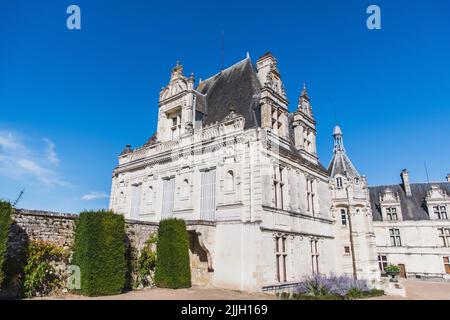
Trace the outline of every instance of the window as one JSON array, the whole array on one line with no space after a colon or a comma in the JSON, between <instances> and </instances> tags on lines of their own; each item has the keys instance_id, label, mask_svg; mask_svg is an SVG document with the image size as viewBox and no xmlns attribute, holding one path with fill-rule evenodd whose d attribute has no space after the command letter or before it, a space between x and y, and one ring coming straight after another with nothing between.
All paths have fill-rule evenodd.
<instances>
[{"instance_id":1,"label":"window","mask_svg":"<svg viewBox=\"0 0 450 320\"><path fill-rule=\"evenodd\" d=\"M443 220L447 220L448 218L446 207L447 206L434 206L433 208L434 214L436 218L436 219Z\"/></svg>"},{"instance_id":2,"label":"window","mask_svg":"<svg viewBox=\"0 0 450 320\"><path fill-rule=\"evenodd\" d=\"M350 255L350 247L349 246L345 246L344 249L344 254L346 255Z\"/></svg>"},{"instance_id":3,"label":"window","mask_svg":"<svg viewBox=\"0 0 450 320\"><path fill-rule=\"evenodd\" d=\"M306 181L307 183L307 211L313 215L315 214L315 204L314 206L315 198L314 187L314 183L313 179L309 178L308 177Z\"/></svg>"},{"instance_id":4,"label":"window","mask_svg":"<svg viewBox=\"0 0 450 320\"><path fill-rule=\"evenodd\" d=\"M400 230L398 229L389 229L389 230L391 245L395 247L399 247L403 245L401 243Z\"/></svg>"},{"instance_id":5,"label":"window","mask_svg":"<svg viewBox=\"0 0 450 320\"><path fill-rule=\"evenodd\" d=\"M319 257L318 244L318 240L311 240L310 245L311 243L311 256L312 270L313 274L318 274L319 272Z\"/></svg>"},{"instance_id":6,"label":"window","mask_svg":"<svg viewBox=\"0 0 450 320\"><path fill-rule=\"evenodd\" d=\"M359 184L360 181L358 177L357 178L356 176L354 180L355 184Z\"/></svg>"},{"instance_id":7,"label":"window","mask_svg":"<svg viewBox=\"0 0 450 320\"><path fill-rule=\"evenodd\" d=\"M389 207L391 208L386 208L386 212L387 220L390 221L398 221L397 209L394 207Z\"/></svg>"},{"instance_id":8,"label":"window","mask_svg":"<svg viewBox=\"0 0 450 320\"><path fill-rule=\"evenodd\" d=\"M342 182L342 178L341 177L337 177L339 178L336 178L336 182L337 188L342 188L343 184Z\"/></svg>"},{"instance_id":9,"label":"window","mask_svg":"<svg viewBox=\"0 0 450 320\"><path fill-rule=\"evenodd\" d=\"M283 174L284 170L282 168L276 167L274 169L274 191L275 207L279 209L284 209L284 200L283 202L284 195L283 188L284 190Z\"/></svg>"},{"instance_id":10,"label":"window","mask_svg":"<svg viewBox=\"0 0 450 320\"><path fill-rule=\"evenodd\" d=\"M141 212L141 196L142 184L138 184L136 185L132 185L131 201L130 216L131 219L138 219Z\"/></svg>"},{"instance_id":11,"label":"window","mask_svg":"<svg viewBox=\"0 0 450 320\"><path fill-rule=\"evenodd\" d=\"M181 128L181 115L176 115L178 116L173 116L171 119L171 128L172 140L177 138L180 136Z\"/></svg>"},{"instance_id":12,"label":"window","mask_svg":"<svg viewBox=\"0 0 450 320\"><path fill-rule=\"evenodd\" d=\"M446 274L450 274L450 261L449 257L443 257L444 265L445 270Z\"/></svg>"},{"instance_id":13,"label":"window","mask_svg":"<svg viewBox=\"0 0 450 320\"><path fill-rule=\"evenodd\" d=\"M176 178L172 178L168 179L164 179L163 182L163 189L162 187L163 194L162 205L161 218L164 219L171 218L173 215L174 201L175 179Z\"/></svg>"},{"instance_id":14,"label":"window","mask_svg":"<svg viewBox=\"0 0 450 320\"><path fill-rule=\"evenodd\" d=\"M387 257L386 255L378 255L378 260L379 268L382 274L386 273L385 272L385 268L388 266Z\"/></svg>"},{"instance_id":15,"label":"window","mask_svg":"<svg viewBox=\"0 0 450 320\"><path fill-rule=\"evenodd\" d=\"M233 191L235 187L234 176L233 170L232 172L231 170L227 172L225 182L225 190L228 191Z\"/></svg>"},{"instance_id":16,"label":"window","mask_svg":"<svg viewBox=\"0 0 450 320\"><path fill-rule=\"evenodd\" d=\"M450 228L439 228L439 237L441 237L443 244L444 247L450 247Z\"/></svg>"},{"instance_id":17,"label":"window","mask_svg":"<svg viewBox=\"0 0 450 320\"><path fill-rule=\"evenodd\" d=\"M346 211L347 210L343 209L341 211L341 220L342 226L347 226L347 216Z\"/></svg>"},{"instance_id":18,"label":"window","mask_svg":"<svg viewBox=\"0 0 450 320\"><path fill-rule=\"evenodd\" d=\"M280 136L283 136L284 134L283 119L283 115L282 111L275 107L272 113L272 128L274 133Z\"/></svg>"},{"instance_id":19,"label":"window","mask_svg":"<svg viewBox=\"0 0 450 320\"><path fill-rule=\"evenodd\" d=\"M276 236L275 239L276 268L277 272L277 281L280 282L286 282L287 280L287 272L286 268L287 254L286 241L286 237L280 236Z\"/></svg>"},{"instance_id":20,"label":"window","mask_svg":"<svg viewBox=\"0 0 450 320\"><path fill-rule=\"evenodd\" d=\"M201 172L201 188L200 195L201 193L200 200L200 219L208 221L215 221L216 203L216 171L215 169L209 170Z\"/></svg>"}]
</instances>

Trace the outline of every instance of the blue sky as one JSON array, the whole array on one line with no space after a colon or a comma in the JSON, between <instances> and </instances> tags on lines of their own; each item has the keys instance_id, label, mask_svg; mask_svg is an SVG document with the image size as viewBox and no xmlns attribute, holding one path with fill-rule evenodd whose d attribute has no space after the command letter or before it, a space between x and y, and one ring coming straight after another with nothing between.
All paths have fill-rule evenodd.
<instances>
[{"instance_id":1,"label":"blue sky","mask_svg":"<svg viewBox=\"0 0 450 320\"><path fill-rule=\"evenodd\" d=\"M20 207L70 212L107 207L112 171L117 163L117 156L127 143L137 146L143 144L156 130L158 91L168 83L171 67L180 59L187 74L194 72L197 79L209 77L220 70L221 31L225 33L225 66L230 65L244 58L248 50L253 61L269 50L277 57L292 110L296 105L303 81L307 84L318 124L318 152L323 165L328 165L332 151L331 133L335 122L335 107L349 154L360 172L366 174L371 185L398 183L401 169L408 168L413 181L427 181L423 161L427 162L430 180L441 181L450 170L449 134L450 130L450 5L448 1L361 1L281 1L266 3L259 1L154 1L17 0L2 2L0 13L0 198L13 199L25 188ZM66 27L66 8L72 4L80 5L82 15L82 31L69 31ZM368 30L366 8L371 4L380 5L382 15L382 30Z\"/></svg>"}]
</instances>

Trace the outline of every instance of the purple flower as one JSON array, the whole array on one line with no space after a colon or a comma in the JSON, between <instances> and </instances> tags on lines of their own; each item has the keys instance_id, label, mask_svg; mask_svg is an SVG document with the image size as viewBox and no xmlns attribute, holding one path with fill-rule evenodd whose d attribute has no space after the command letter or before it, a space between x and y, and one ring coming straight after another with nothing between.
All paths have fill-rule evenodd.
<instances>
[{"instance_id":1,"label":"purple flower","mask_svg":"<svg viewBox=\"0 0 450 320\"><path fill-rule=\"evenodd\" d=\"M345 275L338 276L333 274L327 277L326 275L316 274L307 278L296 287L296 292L302 294L318 296L319 295L337 295L341 297L345 297L351 290L357 290L361 292L366 292L370 290L366 281L362 280L356 280L352 277Z\"/></svg>"}]
</instances>

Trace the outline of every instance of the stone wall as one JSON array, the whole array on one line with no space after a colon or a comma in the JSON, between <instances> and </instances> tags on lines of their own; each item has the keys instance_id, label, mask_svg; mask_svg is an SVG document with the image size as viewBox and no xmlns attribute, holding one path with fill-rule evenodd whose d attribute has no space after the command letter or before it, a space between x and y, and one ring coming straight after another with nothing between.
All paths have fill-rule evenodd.
<instances>
[{"instance_id":1,"label":"stone wall","mask_svg":"<svg viewBox=\"0 0 450 320\"><path fill-rule=\"evenodd\" d=\"M28 240L40 240L52 242L66 249L70 249L73 245L75 233L75 220L79 215L39 211L23 210L16 210L13 215L14 225L13 232L22 232L23 236L26 234ZM158 223L136 221L130 220L126 220L126 233L133 247L140 251L148 238L157 231ZM12 235L13 238L17 238L17 235Z\"/></svg>"},{"instance_id":2,"label":"stone wall","mask_svg":"<svg viewBox=\"0 0 450 320\"><path fill-rule=\"evenodd\" d=\"M7 285L3 288L3 295L10 297L17 295L18 286L20 275L20 270L23 266L26 253L27 246L30 241L37 240L47 241L55 244L71 252L75 236L75 221L78 215L39 211L35 211L19 209L14 211L13 216L14 221L12 226L8 243L8 263L13 266L13 273L8 275L9 281ZM158 224L156 223L126 220L127 248L130 244L134 252L139 252L143 247L151 235L157 232ZM62 266L63 268L68 270L68 266Z\"/></svg>"}]
</instances>

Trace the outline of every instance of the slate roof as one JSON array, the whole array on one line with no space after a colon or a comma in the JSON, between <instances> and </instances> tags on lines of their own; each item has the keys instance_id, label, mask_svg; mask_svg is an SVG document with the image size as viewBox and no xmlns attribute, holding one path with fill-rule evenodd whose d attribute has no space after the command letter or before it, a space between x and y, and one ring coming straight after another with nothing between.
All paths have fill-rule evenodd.
<instances>
[{"instance_id":1,"label":"slate roof","mask_svg":"<svg viewBox=\"0 0 450 320\"><path fill-rule=\"evenodd\" d=\"M403 187L403 185L390 185L369 187L370 200L373 214L373 221L382 221L382 217L379 202L379 196L385 193L388 188L399 195L400 202L403 220L410 220L414 221L425 220L430 220L429 214L426 208L425 199L428 191L431 187L431 185L436 185L443 189L450 197L450 183L446 182L439 183L420 183L410 184L412 195L411 197L407 197Z\"/></svg>"},{"instance_id":2,"label":"slate roof","mask_svg":"<svg viewBox=\"0 0 450 320\"><path fill-rule=\"evenodd\" d=\"M335 177L336 175L340 175L348 178L352 178L359 177L360 175L357 170L352 163L344 150L338 150L334 152L333 157L328 168L328 173L330 177Z\"/></svg>"},{"instance_id":3,"label":"slate roof","mask_svg":"<svg viewBox=\"0 0 450 320\"><path fill-rule=\"evenodd\" d=\"M234 108L236 113L241 114L245 119L245 129L258 126L257 117L254 109L258 106L261 87L259 81L251 63L250 57L240 62L204 81L199 84L196 90L206 96L206 109L207 115L203 124L206 126L222 120L230 113L230 108Z\"/></svg>"}]
</instances>

